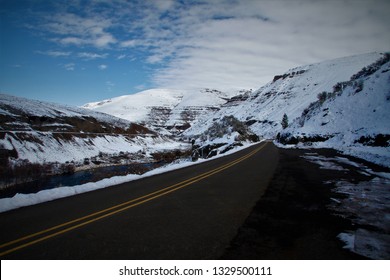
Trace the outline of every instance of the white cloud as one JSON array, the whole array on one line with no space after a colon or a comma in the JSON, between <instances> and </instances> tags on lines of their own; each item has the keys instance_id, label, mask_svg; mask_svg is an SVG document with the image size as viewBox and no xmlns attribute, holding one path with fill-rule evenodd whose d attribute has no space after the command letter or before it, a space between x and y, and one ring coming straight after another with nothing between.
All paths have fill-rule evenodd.
<instances>
[{"instance_id":1,"label":"white cloud","mask_svg":"<svg viewBox=\"0 0 390 280\"><path fill-rule=\"evenodd\" d=\"M107 91L110 92L112 92L114 87L115 87L115 83L114 83L110 81L106 81L105 83Z\"/></svg>"},{"instance_id":2,"label":"white cloud","mask_svg":"<svg viewBox=\"0 0 390 280\"><path fill-rule=\"evenodd\" d=\"M69 71L74 71L75 69L75 63L69 63L64 65L63 65L66 70Z\"/></svg>"},{"instance_id":3,"label":"white cloud","mask_svg":"<svg viewBox=\"0 0 390 280\"><path fill-rule=\"evenodd\" d=\"M84 39L76 37L67 37L55 40L62 44L67 45L83 45L88 43L88 41Z\"/></svg>"},{"instance_id":4,"label":"white cloud","mask_svg":"<svg viewBox=\"0 0 390 280\"><path fill-rule=\"evenodd\" d=\"M154 55L150 55L146 60L148 63L153 64L159 63L163 62L163 61L166 56L165 54L152 54Z\"/></svg>"},{"instance_id":5,"label":"white cloud","mask_svg":"<svg viewBox=\"0 0 390 280\"><path fill-rule=\"evenodd\" d=\"M134 88L137 90L141 91L146 89L147 88L146 85L142 84L135 86Z\"/></svg>"},{"instance_id":6,"label":"white cloud","mask_svg":"<svg viewBox=\"0 0 390 280\"><path fill-rule=\"evenodd\" d=\"M87 45L91 45L98 48L105 48L117 42L113 35L106 30L112 26L111 20L94 13L90 16L83 17L73 13L60 13L45 17L46 23L42 27L49 32L55 35L54 41L58 42L65 45L74 45L78 46Z\"/></svg>"},{"instance_id":7,"label":"white cloud","mask_svg":"<svg viewBox=\"0 0 390 280\"><path fill-rule=\"evenodd\" d=\"M139 45L140 43L140 41L139 40L135 40L131 39L132 40L127 40L120 43L120 46L126 48L131 47L135 47Z\"/></svg>"},{"instance_id":8,"label":"white cloud","mask_svg":"<svg viewBox=\"0 0 390 280\"><path fill-rule=\"evenodd\" d=\"M117 42L117 41L112 35L108 33L103 33L105 34L100 34L94 38L91 39L92 44L96 46L96 47L103 48L108 46Z\"/></svg>"},{"instance_id":9,"label":"white cloud","mask_svg":"<svg viewBox=\"0 0 390 280\"><path fill-rule=\"evenodd\" d=\"M104 64L100 64L98 67L98 69L102 70L106 70L108 67L108 66Z\"/></svg>"},{"instance_id":10,"label":"white cloud","mask_svg":"<svg viewBox=\"0 0 390 280\"><path fill-rule=\"evenodd\" d=\"M81 52L77 54L78 57L87 59L91 59L106 58L108 55L108 53L101 54L89 52Z\"/></svg>"},{"instance_id":11,"label":"white cloud","mask_svg":"<svg viewBox=\"0 0 390 280\"><path fill-rule=\"evenodd\" d=\"M184 10L176 10L176 16L167 32L162 20L149 22L149 29L145 28L146 37L151 38L155 48L147 61L151 63L160 62L165 58L169 59L165 67L156 72L153 78L157 87L215 87L219 88L244 87L256 88L271 80L273 75L282 73L293 67L343 56L375 51L386 51L390 45L390 37L387 30L390 25L390 18L386 16L390 8L389 2L379 0L376 1L219 1L208 4L191 6ZM177 33L169 42L159 35Z\"/></svg>"},{"instance_id":12,"label":"white cloud","mask_svg":"<svg viewBox=\"0 0 390 280\"><path fill-rule=\"evenodd\" d=\"M36 51L36 53L44 55L46 55L54 57L63 57L70 56L71 54L71 52L59 51Z\"/></svg>"},{"instance_id":13,"label":"white cloud","mask_svg":"<svg viewBox=\"0 0 390 280\"><path fill-rule=\"evenodd\" d=\"M154 3L157 8L161 11L165 11L173 7L174 5L174 1L172 0L158 0L160 1L155 1Z\"/></svg>"},{"instance_id":14,"label":"white cloud","mask_svg":"<svg viewBox=\"0 0 390 280\"><path fill-rule=\"evenodd\" d=\"M117 53L128 51L128 56L160 68L154 71L151 76L155 86L183 88L187 87L246 88L256 88L271 80L274 75L282 73L293 67L343 56L375 51L388 51L390 40L388 29L390 25L390 2L386 0L331 0L317 1L307 0L249 1L216 0L212 1L117 1L95 1L79 8L83 13L69 13L68 7L61 12L46 17L43 26L53 40L63 46L70 47L105 49L116 52L110 56L122 60L125 56ZM100 58L92 52L78 52L92 55L78 56L87 59ZM105 70L108 66L102 63L98 69Z\"/></svg>"}]
</instances>

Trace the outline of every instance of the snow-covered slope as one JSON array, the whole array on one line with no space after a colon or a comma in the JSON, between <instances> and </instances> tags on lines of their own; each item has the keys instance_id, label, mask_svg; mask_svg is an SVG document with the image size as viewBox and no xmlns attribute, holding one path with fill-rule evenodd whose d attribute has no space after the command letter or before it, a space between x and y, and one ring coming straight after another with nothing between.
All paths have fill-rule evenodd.
<instances>
[{"instance_id":1,"label":"snow-covered slope","mask_svg":"<svg viewBox=\"0 0 390 280\"><path fill-rule=\"evenodd\" d=\"M230 93L224 93L214 90L190 91L168 90L151 90L132 95L120 97L97 103L88 103L85 107L141 122L149 127L161 127L175 134L180 134L186 137L205 139L209 138L206 134L215 123L222 120L227 116L231 116L248 125L251 131L264 138L275 139L279 133L297 135L295 142L303 142L325 147L334 147L352 154L362 156L366 152L379 156L377 160L368 156L363 157L382 164L388 154L388 123L390 123L388 106L389 82L386 63L382 63L376 71L372 70L376 62L386 60L387 55L382 53L370 53L336 59L294 68L281 75L275 76L273 80L256 91L242 91L234 96ZM284 113L289 119L289 128L283 131L281 123ZM359 89L359 94L351 94ZM308 137L313 134L319 137ZM379 141L382 146L378 146Z\"/></svg>"},{"instance_id":2,"label":"snow-covered slope","mask_svg":"<svg viewBox=\"0 0 390 280\"><path fill-rule=\"evenodd\" d=\"M82 107L96 111L102 112L134 122L146 122L149 118L152 108L163 108L170 109L174 107L182 100L185 93L186 92L178 90L156 89L143 91L132 95L126 95L106 100L86 104Z\"/></svg>"},{"instance_id":3,"label":"snow-covered slope","mask_svg":"<svg viewBox=\"0 0 390 280\"><path fill-rule=\"evenodd\" d=\"M6 124L5 117L12 119L18 118L20 121L24 116L26 123L26 130L31 123L31 119L35 117L45 117L48 119L57 119L55 120L70 118L74 117L79 118L87 117L89 118L93 118L100 122L124 128L128 128L131 123L128 121L110 115L92 111L81 108L34 100L33 100L4 94L0 94L0 113L3 117L0 129L4 129L4 125Z\"/></svg>"},{"instance_id":4,"label":"snow-covered slope","mask_svg":"<svg viewBox=\"0 0 390 280\"><path fill-rule=\"evenodd\" d=\"M221 110L211 115L197 119L188 130L183 133L189 137L195 137L204 133L216 120L220 120L225 116L232 115L242 121L247 123L251 130L260 136L273 139L280 133L289 133L298 137L295 142L303 142L320 147L332 147L354 155L360 156L384 165L389 165L390 159L389 140L390 106L390 81L388 67L388 55L377 53L366 54L336 59L315 64L294 68L282 75L277 75L272 81L253 93L242 95L234 98L222 106ZM281 123L284 113L288 116L290 125L288 129L283 131ZM328 135L324 137L308 137L308 135ZM325 95L326 104L322 102ZM377 146L379 141L383 147ZM332 138L325 141L328 137Z\"/></svg>"},{"instance_id":5,"label":"snow-covered slope","mask_svg":"<svg viewBox=\"0 0 390 280\"><path fill-rule=\"evenodd\" d=\"M243 101L239 102L230 102L225 105L223 109L211 116L201 119L188 130L184 133L188 135L193 135L200 134L210 126L214 119L228 115L232 115L242 121L248 121L251 125L251 130L266 138L274 138L281 129L280 121L282 120L283 114L287 114L290 121L300 116L303 110L311 103L317 100L317 95L324 91L331 91L334 85L339 82L349 80L352 75L356 73L364 67L374 62L382 56L378 52L366 55L349 57L327 61L320 63L294 68L282 75L275 76L274 80L245 97Z\"/></svg>"},{"instance_id":6,"label":"snow-covered slope","mask_svg":"<svg viewBox=\"0 0 390 280\"><path fill-rule=\"evenodd\" d=\"M154 132L140 125L109 115L85 109L32 100L8 95L0 94L0 161L6 166L12 163L17 164L23 162L40 164L74 162L74 164L82 164L86 158L90 158L105 154L113 155L121 152L129 155L142 152L142 156L147 158L149 154L161 148L178 146L179 144L167 139L163 139Z\"/></svg>"},{"instance_id":7,"label":"snow-covered slope","mask_svg":"<svg viewBox=\"0 0 390 280\"><path fill-rule=\"evenodd\" d=\"M205 89L199 90L186 90L164 89L151 89L134 94L122 96L102 101L86 104L82 107L109 114L135 122L141 123L149 127L160 127L167 128L171 130L182 130L188 128L193 120L197 118L201 115L205 115L216 110L237 92L223 92L216 90Z\"/></svg>"},{"instance_id":8,"label":"snow-covered slope","mask_svg":"<svg viewBox=\"0 0 390 280\"><path fill-rule=\"evenodd\" d=\"M308 141L314 146L335 148L386 166L390 166L390 54L377 63L365 68L347 81L338 84L330 91L321 93L316 101L303 111L301 116L292 123L282 134L286 141L303 143Z\"/></svg>"}]
</instances>

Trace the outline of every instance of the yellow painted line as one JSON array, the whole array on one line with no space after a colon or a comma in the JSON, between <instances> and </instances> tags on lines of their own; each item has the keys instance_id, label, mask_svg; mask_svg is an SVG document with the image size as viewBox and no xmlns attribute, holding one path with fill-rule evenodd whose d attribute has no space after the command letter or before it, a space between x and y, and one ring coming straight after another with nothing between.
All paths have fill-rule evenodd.
<instances>
[{"instance_id":1,"label":"yellow painted line","mask_svg":"<svg viewBox=\"0 0 390 280\"><path fill-rule=\"evenodd\" d=\"M137 201L159 193L163 192L199 178L211 173L216 173L214 172L218 170L222 171L225 166L230 166L239 162L248 157L253 155L258 150L256 150L232 162L226 164L215 169L196 176L181 182L173 185L134 199L114 206L76 219L70 221L38 232L6 243L0 245L0 248L6 247L24 240L29 239L34 237L66 226L98 215L127 205ZM265 146L263 145L259 150Z\"/></svg>"},{"instance_id":2,"label":"yellow painted line","mask_svg":"<svg viewBox=\"0 0 390 280\"><path fill-rule=\"evenodd\" d=\"M88 215L64 223L23 237L0 245L0 249L38 236L67 226L93 217L94 218L72 226L42 237L7 250L0 253L0 257L40 242L62 234L73 230L110 216L124 211L147 202L168 194L183 188L213 175L231 167L243 161L252 156L266 146L266 143L260 147L236 160L214 169L181 182L162 189L140 197ZM101 214L104 215L97 216Z\"/></svg>"}]
</instances>

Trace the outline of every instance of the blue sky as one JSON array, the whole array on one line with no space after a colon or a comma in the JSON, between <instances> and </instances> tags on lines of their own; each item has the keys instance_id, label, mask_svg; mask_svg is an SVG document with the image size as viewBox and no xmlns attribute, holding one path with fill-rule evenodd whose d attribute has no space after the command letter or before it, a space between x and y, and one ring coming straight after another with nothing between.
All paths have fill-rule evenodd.
<instances>
[{"instance_id":1,"label":"blue sky","mask_svg":"<svg viewBox=\"0 0 390 280\"><path fill-rule=\"evenodd\" d=\"M274 75L282 73L293 67L339 57L376 51L389 51L390 0L355 0L351 1L333 0L326 1L290 0L242 0L238 1L230 0L199 1L149 0L89 0L52 1L38 0L0 0L0 92L24 97L73 105L78 105L153 88L212 88L223 89L257 88L271 80Z\"/></svg>"}]
</instances>

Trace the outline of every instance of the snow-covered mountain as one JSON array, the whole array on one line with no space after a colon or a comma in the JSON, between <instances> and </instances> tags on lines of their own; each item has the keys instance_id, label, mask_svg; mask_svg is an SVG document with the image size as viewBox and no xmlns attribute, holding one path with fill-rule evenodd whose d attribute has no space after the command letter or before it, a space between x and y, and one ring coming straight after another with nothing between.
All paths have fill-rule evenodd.
<instances>
[{"instance_id":1,"label":"snow-covered mountain","mask_svg":"<svg viewBox=\"0 0 390 280\"><path fill-rule=\"evenodd\" d=\"M314 146L334 148L389 167L390 163L390 54L387 54L376 62L364 68L346 81L338 83L329 91L322 92L317 96L317 100L312 103L302 112L301 116L294 120L281 134L281 142L301 144L307 142Z\"/></svg>"},{"instance_id":2,"label":"snow-covered mountain","mask_svg":"<svg viewBox=\"0 0 390 280\"><path fill-rule=\"evenodd\" d=\"M155 89L99 102L86 104L85 108L96 110L141 123L152 128L161 128L160 132L168 131L174 135L180 135L190 138L201 139L202 144L213 138L213 142L218 141L214 137L209 137L205 134L215 130L216 123L223 124L225 117L232 116L249 127L250 131L263 138L274 139L281 135L285 142L324 147L333 147L348 153L360 156L385 165L390 156L389 146L390 122L389 94L390 88L388 65L389 55L381 53L370 53L336 59L294 68L281 75L276 75L272 81L255 91L246 91L225 93L215 90L189 91ZM289 127L284 130L281 123L284 113L288 117ZM237 133L229 138L233 142ZM220 141L226 142L227 138Z\"/></svg>"},{"instance_id":3,"label":"snow-covered mountain","mask_svg":"<svg viewBox=\"0 0 390 280\"><path fill-rule=\"evenodd\" d=\"M179 90L153 89L155 90L147 90L131 95L126 95L106 100L86 104L82 107L92 110L102 112L134 122L143 123L150 121L157 125L163 124L167 116L163 114L159 117L154 119L152 118L153 110L158 110L162 112L165 110L169 111L181 101L184 95L184 92Z\"/></svg>"},{"instance_id":4,"label":"snow-covered mountain","mask_svg":"<svg viewBox=\"0 0 390 280\"><path fill-rule=\"evenodd\" d=\"M225 103L231 97L237 94L237 91L225 92L210 89L192 90L158 89L152 89L130 95L126 95L102 101L85 104L83 107L89 109L113 115L130 121L139 123L162 132L166 129L172 132L176 132L184 130L191 126L192 122L202 116L206 116L215 111L219 110L220 106Z\"/></svg>"},{"instance_id":5,"label":"snow-covered mountain","mask_svg":"<svg viewBox=\"0 0 390 280\"><path fill-rule=\"evenodd\" d=\"M390 87L389 54L371 53L337 59L291 69L284 74L275 76L273 80L258 90L248 94L234 97L222 106L221 110L202 118L198 118L184 134L190 137L201 136L215 121L231 115L246 123L254 133L265 138L274 139L281 133L285 140L290 137L289 143L311 145L319 147L332 147L354 155L360 156L384 165L389 165L390 159L389 143L390 139ZM286 130L282 130L281 121L285 113L289 120L289 126Z\"/></svg>"},{"instance_id":6,"label":"snow-covered mountain","mask_svg":"<svg viewBox=\"0 0 390 280\"><path fill-rule=\"evenodd\" d=\"M32 100L8 95L0 94L0 159L3 166L22 163L35 164L64 163L71 162L75 165L83 165L85 160L102 155L121 154L136 157L136 153L145 157L157 149L171 146L175 146L179 144L167 139L163 139L154 132L138 124L106 114L85 109Z\"/></svg>"},{"instance_id":7,"label":"snow-covered mountain","mask_svg":"<svg viewBox=\"0 0 390 280\"><path fill-rule=\"evenodd\" d=\"M251 124L251 129L258 134L266 138L274 138L281 129L280 123L285 112L291 121L301 116L303 110L309 106L309 104L317 100L317 95L322 92L327 91L331 91L337 83L349 80L352 75L358 72L364 67L369 65L379 59L381 55L377 53L364 55L349 57L327 61L320 63L294 68L281 75L275 76L273 80L264 86L248 95L239 97L235 97L233 101L226 103L221 110L210 117L202 118L188 130L184 133L189 134L198 134L210 126L214 119L228 115L232 115L242 121L245 121Z\"/></svg>"},{"instance_id":8,"label":"snow-covered mountain","mask_svg":"<svg viewBox=\"0 0 390 280\"><path fill-rule=\"evenodd\" d=\"M83 128L80 126L94 123L97 127L85 127L86 132L112 132L116 129L120 129L126 131L135 125L128 121L110 115L81 108L34 100L2 94L0 94L0 114L1 118L0 129L11 131L48 131L81 132ZM78 123L78 119L84 121L84 124ZM147 132L147 128L143 128Z\"/></svg>"}]
</instances>

